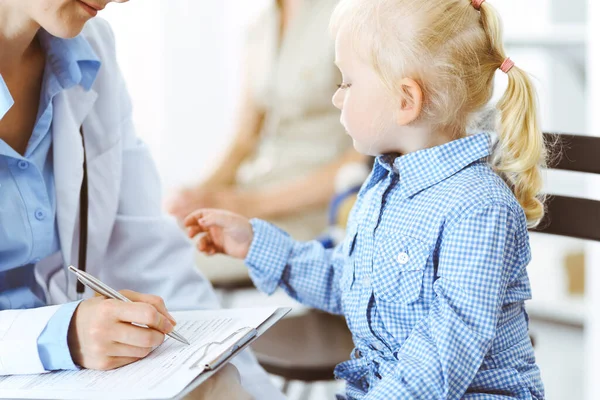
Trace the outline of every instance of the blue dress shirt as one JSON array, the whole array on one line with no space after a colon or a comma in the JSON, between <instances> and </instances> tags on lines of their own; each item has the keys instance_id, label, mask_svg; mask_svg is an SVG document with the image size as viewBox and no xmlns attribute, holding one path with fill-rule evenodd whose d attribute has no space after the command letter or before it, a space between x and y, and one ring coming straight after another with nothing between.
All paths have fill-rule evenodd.
<instances>
[{"instance_id":1,"label":"blue dress shirt","mask_svg":"<svg viewBox=\"0 0 600 400\"><path fill-rule=\"evenodd\" d=\"M53 169L52 140L53 100L57 94L78 84L89 91L100 67L100 62L88 42L82 36L67 40L56 38L41 29L37 36L46 54L46 62L36 122L24 155L18 153L0 138L0 310L33 308L45 305L45 297L34 276L34 264L42 259L60 251L56 219L56 200ZM67 334L70 321L78 303L71 303L63 306L56 312L38 339L38 351L45 370L75 369L67 343ZM0 120L9 111L14 102L5 81L0 74Z\"/></svg>"},{"instance_id":2,"label":"blue dress shirt","mask_svg":"<svg viewBox=\"0 0 600 400\"><path fill-rule=\"evenodd\" d=\"M528 320L524 305L531 293L526 267L530 259L527 225L524 212L507 186L486 162L490 152L489 136L478 134L396 158L379 157L370 176L363 186L349 220L346 239L332 251L316 241L301 244L267 222L253 219L254 239L246 260L252 278L259 289L271 294L278 286L303 303L345 316L356 346L350 360L336 366L335 376L347 380L347 398L376 400L399 399L471 399L506 398L527 400L544 398L544 389L528 333Z\"/></svg>"}]
</instances>

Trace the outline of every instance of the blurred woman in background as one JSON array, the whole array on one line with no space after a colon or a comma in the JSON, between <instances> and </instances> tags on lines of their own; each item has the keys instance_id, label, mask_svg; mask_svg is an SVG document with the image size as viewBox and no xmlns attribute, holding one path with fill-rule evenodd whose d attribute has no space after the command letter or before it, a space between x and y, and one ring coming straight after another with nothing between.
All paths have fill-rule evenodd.
<instances>
[{"instance_id":1,"label":"blurred woman in background","mask_svg":"<svg viewBox=\"0 0 600 400\"><path fill-rule=\"evenodd\" d=\"M326 226L327 205L334 193L334 179L339 168L346 163L364 159L352 149L352 143L339 122L339 112L331 103L331 96L342 79L334 63L334 49L328 27L330 16L338 0L276 0L260 17L248 32L244 70L246 75L236 133L232 144L220 163L211 175L201 183L178 191L167 203L167 211L181 219L196 208L223 208L251 217L258 217L269 220L292 234L297 240L310 240L320 234ZM214 260L201 259L200 266L212 281L248 278L242 262L218 256Z\"/></svg>"}]
</instances>

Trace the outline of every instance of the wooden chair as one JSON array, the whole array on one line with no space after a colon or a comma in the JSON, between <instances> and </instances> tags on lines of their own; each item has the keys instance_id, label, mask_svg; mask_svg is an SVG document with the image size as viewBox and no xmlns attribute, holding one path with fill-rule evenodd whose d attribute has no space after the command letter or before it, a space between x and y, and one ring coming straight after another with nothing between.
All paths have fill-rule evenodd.
<instances>
[{"instance_id":1,"label":"wooden chair","mask_svg":"<svg viewBox=\"0 0 600 400\"><path fill-rule=\"evenodd\" d=\"M549 234L589 240L600 241L600 201L580 198L561 196L550 196L547 203L547 212L544 219L534 231ZM548 166L552 169L595 174L600 174L600 138L596 137L549 133L545 133L545 137L548 143L557 143L557 149L561 154L554 163Z\"/></svg>"},{"instance_id":2,"label":"wooden chair","mask_svg":"<svg viewBox=\"0 0 600 400\"><path fill-rule=\"evenodd\" d=\"M284 319L269 330L251 346L259 362L267 372L282 377L284 381L283 392L287 393L290 381L301 381L309 384L320 381L330 381L334 379L333 371L336 365L348 359L354 346L350 332L343 317L328 314L311 309L307 314ZM308 398L311 386L305 384L303 398Z\"/></svg>"},{"instance_id":3,"label":"wooden chair","mask_svg":"<svg viewBox=\"0 0 600 400\"><path fill-rule=\"evenodd\" d=\"M238 290L242 290L254 288L255 287L249 277L248 279L226 280L215 282L210 282L215 290L220 290L227 293L229 292L233 292Z\"/></svg>"},{"instance_id":4,"label":"wooden chair","mask_svg":"<svg viewBox=\"0 0 600 400\"><path fill-rule=\"evenodd\" d=\"M284 379L283 392L287 394L291 381L298 381L306 383L301 398L308 399L311 389L310 383L322 381L330 381L334 379L333 371L336 365L348 359L354 347L351 335L343 317L336 316L310 309L306 314L285 318L270 329L251 346L259 363L269 373L280 377ZM215 282L213 285L215 289L223 291L225 295L230 294L238 290L244 290L254 287L249 279L248 281Z\"/></svg>"},{"instance_id":5,"label":"wooden chair","mask_svg":"<svg viewBox=\"0 0 600 400\"><path fill-rule=\"evenodd\" d=\"M600 242L600 201L576 197L561 196L549 194L547 201L547 211L544 218L537 228L531 230L534 232L588 240ZM544 133L547 143L558 143L553 150L560 154L555 161L548 166L551 169L593 174L600 174L600 138L596 137L566 134ZM548 318L542 318L546 322L563 325L572 325Z\"/></svg>"}]
</instances>

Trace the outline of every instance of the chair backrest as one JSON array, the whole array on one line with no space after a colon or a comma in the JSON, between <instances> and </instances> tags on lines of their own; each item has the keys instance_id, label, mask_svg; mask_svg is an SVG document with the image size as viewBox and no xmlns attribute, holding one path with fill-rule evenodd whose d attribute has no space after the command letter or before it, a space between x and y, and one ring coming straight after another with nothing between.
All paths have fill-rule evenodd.
<instances>
[{"instance_id":1,"label":"chair backrest","mask_svg":"<svg viewBox=\"0 0 600 400\"><path fill-rule=\"evenodd\" d=\"M595 241L600 241L600 201L564 196L555 196L549 195L547 202L547 213L542 222L532 231ZM565 134L545 133L545 138L548 143L557 143L561 154L553 164L548 166L552 169L595 174L600 174L600 137L595 137Z\"/></svg>"}]
</instances>

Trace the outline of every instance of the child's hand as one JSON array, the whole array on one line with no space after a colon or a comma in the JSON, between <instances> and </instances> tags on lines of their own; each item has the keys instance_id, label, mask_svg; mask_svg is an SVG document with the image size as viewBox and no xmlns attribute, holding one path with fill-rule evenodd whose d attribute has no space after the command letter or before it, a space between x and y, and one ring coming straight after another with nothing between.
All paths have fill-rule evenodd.
<instances>
[{"instance_id":1,"label":"child's hand","mask_svg":"<svg viewBox=\"0 0 600 400\"><path fill-rule=\"evenodd\" d=\"M187 216L184 222L188 232L188 236L192 238L200 233L207 233L201 237L197 245L198 249L205 254L210 255L221 253L240 259L245 259L250 248L253 238L253 232L252 227L248 219L242 216L227 211L211 209L202 209L194 212Z\"/></svg>"}]
</instances>

